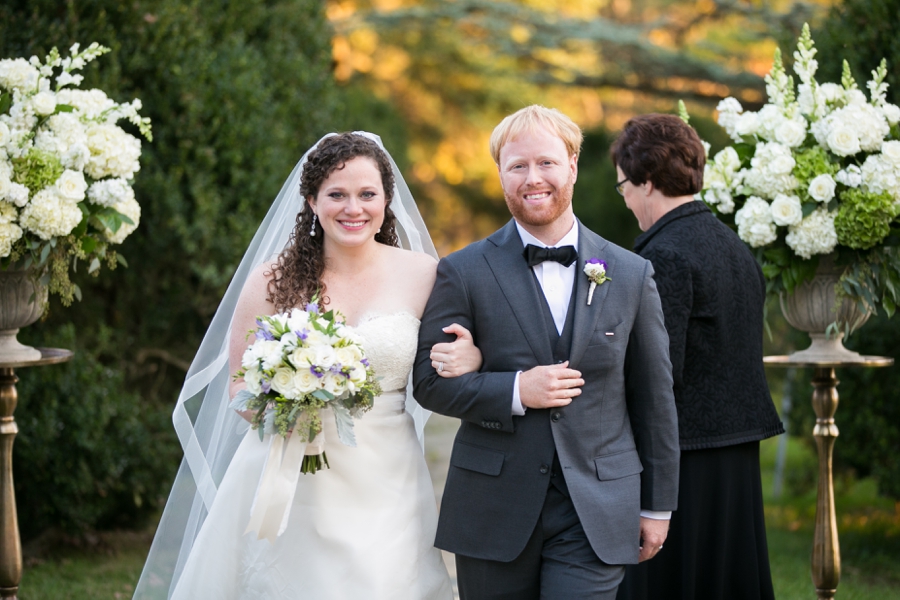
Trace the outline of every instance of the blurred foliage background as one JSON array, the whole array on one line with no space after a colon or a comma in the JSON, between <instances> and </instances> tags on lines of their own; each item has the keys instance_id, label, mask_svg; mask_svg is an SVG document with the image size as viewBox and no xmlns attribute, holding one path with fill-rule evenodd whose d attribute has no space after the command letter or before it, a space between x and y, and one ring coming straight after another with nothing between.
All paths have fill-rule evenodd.
<instances>
[{"instance_id":1,"label":"blurred foliage background","mask_svg":"<svg viewBox=\"0 0 900 600\"><path fill-rule=\"evenodd\" d=\"M674 112L677 100L684 98L698 132L717 150L728 140L715 122L715 104L730 94L752 109L764 102L764 77L777 46L790 51L803 23L810 22L819 47L822 79L835 80L845 56L860 80L886 55L896 84L898 1L764 0L248 0L238 3L221 0L6 0L0 7L0 57L43 55L52 47L97 41L114 50L88 67L83 87L100 87L119 102L139 97L154 126L154 143L145 143L135 187L143 212L140 228L120 248L131 265L95 278L79 274L84 300L67 309L52 303L48 318L19 334L26 343L74 348L77 358L68 365L20 371L15 473L20 520L26 539L50 528L72 531L140 525L162 508L181 454L169 417L185 371L253 232L301 153L327 131L365 129L380 134L407 177L442 256L490 233L509 218L487 145L491 130L504 115L533 102L558 107L586 130L575 194L575 211L588 226L627 249L640 230L613 188L616 175L607 155L610 142L629 116L646 112ZM842 374L838 463L846 469L878 476L884 492L900 499L900 465L889 455L900 443L898 404L891 405L895 368ZM892 355L900 321L870 324L850 341L863 352ZM772 308L772 353L781 353L797 342ZM794 431L807 434L805 392L797 392ZM879 444L866 443L866 428L879 433Z\"/></svg>"}]
</instances>

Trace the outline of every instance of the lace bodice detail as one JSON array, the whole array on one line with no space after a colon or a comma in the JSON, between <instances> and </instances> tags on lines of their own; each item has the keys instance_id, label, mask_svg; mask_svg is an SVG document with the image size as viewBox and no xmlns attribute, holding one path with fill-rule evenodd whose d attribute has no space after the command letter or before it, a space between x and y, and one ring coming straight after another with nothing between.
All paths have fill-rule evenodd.
<instances>
[{"instance_id":1,"label":"lace bodice detail","mask_svg":"<svg viewBox=\"0 0 900 600\"><path fill-rule=\"evenodd\" d=\"M365 351L384 392L405 388L415 359L418 341L419 320L409 312L402 311L388 314L372 314L364 316L355 327L362 338Z\"/></svg>"}]
</instances>

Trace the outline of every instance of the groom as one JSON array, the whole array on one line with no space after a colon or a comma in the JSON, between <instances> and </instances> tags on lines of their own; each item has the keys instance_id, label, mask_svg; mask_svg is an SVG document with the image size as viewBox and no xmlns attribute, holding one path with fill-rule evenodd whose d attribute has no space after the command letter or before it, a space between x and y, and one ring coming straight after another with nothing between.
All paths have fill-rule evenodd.
<instances>
[{"instance_id":1,"label":"groom","mask_svg":"<svg viewBox=\"0 0 900 600\"><path fill-rule=\"evenodd\" d=\"M676 509L679 453L667 334L649 262L600 238L576 220L571 204L582 134L577 125L559 111L531 105L505 118L492 133L491 150L513 220L494 234L440 261L435 286L423 316L414 374L415 396L425 408L462 420L454 443L435 545L456 554L461 599L614 599L626 565L650 558L662 547L672 510ZM484 359L482 370L455 378L441 377L441 363L430 361L432 344L450 341L440 328L453 321L471 330ZM598 285L588 303L590 282L582 267L592 257L606 262L608 280Z\"/></svg>"}]
</instances>

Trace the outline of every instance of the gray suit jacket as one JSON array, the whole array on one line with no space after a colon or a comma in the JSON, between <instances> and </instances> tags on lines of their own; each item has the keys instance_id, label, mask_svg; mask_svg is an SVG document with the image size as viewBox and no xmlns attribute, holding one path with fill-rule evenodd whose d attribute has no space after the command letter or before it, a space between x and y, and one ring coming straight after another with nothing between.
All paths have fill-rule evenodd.
<instances>
[{"instance_id":1,"label":"gray suit jacket","mask_svg":"<svg viewBox=\"0 0 900 600\"><path fill-rule=\"evenodd\" d=\"M581 371L585 382L582 393L563 409L529 410L521 417L510 414L515 373L555 362L540 303L543 299L524 258L521 239L512 220L495 234L441 260L435 286L422 318L414 375L415 397L426 408L462 420L452 453L435 544L445 550L478 558L508 562L518 557L537 524L549 483L549 469L556 451L575 508L594 551L608 565L638 562L639 510L675 510L677 501L679 451L667 333L649 262L602 239L580 224L570 366ZM485 360L480 371L455 378L441 378L430 365L431 345L452 339L440 330L454 321L471 330ZM589 283L581 268L590 257L605 259L610 280L596 288L591 306L587 305Z\"/></svg>"}]
</instances>

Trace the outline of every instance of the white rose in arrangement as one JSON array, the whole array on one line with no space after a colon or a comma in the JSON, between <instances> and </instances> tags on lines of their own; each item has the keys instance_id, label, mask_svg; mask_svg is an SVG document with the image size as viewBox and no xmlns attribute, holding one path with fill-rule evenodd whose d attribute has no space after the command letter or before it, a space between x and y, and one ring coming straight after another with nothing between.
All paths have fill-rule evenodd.
<instances>
[{"instance_id":1,"label":"white rose in arrangement","mask_svg":"<svg viewBox=\"0 0 900 600\"><path fill-rule=\"evenodd\" d=\"M301 369L294 373L294 386L300 394L308 394L320 388L320 378L309 370L309 368Z\"/></svg>"},{"instance_id":2,"label":"white rose in arrangement","mask_svg":"<svg viewBox=\"0 0 900 600\"><path fill-rule=\"evenodd\" d=\"M800 200L797 196L790 196L782 194L777 194L770 207L773 221L776 225L783 226L793 225L799 223L802 218L802 208Z\"/></svg>"},{"instance_id":3,"label":"white rose in arrangement","mask_svg":"<svg viewBox=\"0 0 900 600\"><path fill-rule=\"evenodd\" d=\"M298 332L306 329L309 323L309 315L307 312L300 309L294 309L288 314L287 323L288 327L293 331Z\"/></svg>"},{"instance_id":4,"label":"white rose in arrangement","mask_svg":"<svg viewBox=\"0 0 900 600\"><path fill-rule=\"evenodd\" d=\"M253 394L260 394L262 391L261 383L262 375L261 371L255 366L251 366L246 368L243 378L246 384L246 389Z\"/></svg>"},{"instance_id":5,"label":"white rose in arrangement","mask_svg":"<svg viewBox=\"0 0 900 600\"><path fill-rule=\"evenodd\" d=\"M759 124L759 135L767 141L772 142L776 141L775 136L775 131L786 119L782 109L772 104L767 104L758 112Z\"/></svg>"},{"instance_id":6,"label":"white rose in arrangement","mask_svg":"<svg viewBox=\"0 0 900 600\"><path fill-rule=\"evenodd\" d=\"M834 226L834 214L828 212L824 207L820 207L796 225L791 226L785 240L788 246L800 257L808 259L817 254L827 254L833 251L837 243L837 236Z\"/></svg>"},{"instance_id":7,"label":"white rose in arrangement","mask_svg":"<svg viewBox=\"0 0 900 600\"><path fill-rule=\"evenodd\" d=\"M322 385L325 390L336 396L340 396L347 388L347 378L343 375L334 373L329 371L324 374L322 378Z\"/></svg>"},{"instance_id":8,"label":"white rose in arrangement","mask_svg":"<svg viewBox=\"0 0 900 600\"><path fill-rule=\"evenodd\" d=\"M298 396L298 391L295 385L294 375L294 371L289 368L281 368L276 369L271 379L271 387L277 392L288 398L294 398Z\"/></svg>"},{"instance_id":9,"label":"white rose in arrangement","mask_svg":"<svg viewBox=\"0 0 900 600\"><path fill-rule=\"evenodd\" d=\"M798 119L784 120L775 130L775 140L784 145L790 147L798 147L803 143L806 137L806 121L802 117Z\"/></svg>"},{"instance_id":10,"label":"white rose in arrangement","mask_svg":"<svg viewBox=\"0 0 900 600\"><path fill-rule=\"evenodd\" d=\"M34 90L37 86L39 78L39 71L26 60L21 58L15 59L6 59L0 60L0 86L8 90L30 91Z\"/></svg>"},{"instance_id":11,"label":"white rose in arrangement","mask_svg":"<svg viewBox=\"0 0 900 600\"><path fill-rule=\"evenodd\" d=\"M316 329L310 329L307 336L306 340L305 340L308 345L313 347L323 345L328 345L332 344L332 340L330 336Z\"/></svg>"},{"instance_id":12,"label":"white rose in arrangement","mask_svg":"<svg viewBox=\"0 0 900 600\"><path fill-rule=\"evenodd\" d=\"M852 188L856 188L860 186L862 182L862 176L860 167L854 165L850 165L838 172L835 176L835 180L839 183Z\"/></svg>"},{"instance_id":13,"label":"white rose in arrangement","mask_svg":"<svg viewBox=\"0 0 900 600\"><path fill-rule=\"evenodd\" d=\"M91 156L85 168L88 175L95 179L111 176L131 179L140 168L139 161L141 146L140 140L126 133L116 125L95 125L87 129L87 143Z\"/></svg>"},{"instance_id":14,"label":"white rose in arrangement","mask_svg":"<svg viewBox=\"0 0 900 600\"><path fill-rule=\"evenodd\" d=\"M55 186L61 197L78 202L84 199L87 186L83 173L66 169L56 182Z\"/></svg>"},{"instance_id":15,"label":"white rose in arrangement","mask_svg":"<svg viewBox=\"0 0 900 600\"><path fill-rule=\"evenodd\" d=\"M768 203L760 197L750 196L742 208L735 213L735 223L738 227L738 233L739 237L753 247L763 246L775 240L777 236L775 223L773 222L771 209Z\"/></svg>"},{"instance_id":16,"label":"white rose in arrangement","mask_svg":"<svg viewBox=\"0 0 900 600\"><path fill-rule=\"evenodd\" d=\"M336 354L334 348L329 345L315 345L312 347L314 354L314 364L319 367L325 368L329 368L336 363Z\"/></svg>"},{"instance_id":17,"label":"white rose in arrangement","mask_svg":"<svg viewBox=\"0 0 900 600\"><path fill-rule=\"evenodd\" d=\"M835 193L836 183L830 174L823 174L814 178L810 183L808 190L810 197L819 202L827 202L834 198Z\"/></svg>"},{"instance_id":18,"label":"white rose in arrangement","mask_svg":"<svg viewBox=\"0 0 900 600\"><path fill-rule=\"evenodd\" d=\"M20 219L20 224L25 230L33 233L43 240L69 235L82 219L83 215L76 202L62 197L52 188L48 188L37 193L23 210Z\"/></svg>"},{"instance_id":19,"label":"white rose in arrangement","mask_svg":"<svg viewBox=\"0 0 900 600\"><path fill-rule=\"evenodd\" d=\"M315 355L312 349L308 347L301 347L293 351L289 356L290 363L298 370L303 369L309 370L307 369L314 364Z\"/></svg>"},{"instance_id":20,"label":"white rose in arrangement","mask_svg":"<svg viewBox=\"0 0 900 600\"><path fill-rule=\"evenodd\" d=\"M343 366L347 366L356 363L362 359L362 354L357 346L353 345L339 348L335 350L337 363Z\"/></svg>"},{"instance_id":21,"label":"white rose in arrangement","mask_svg":"<svg viewBox=\"0 0 900 600\"><path fill-rule=\"evenodd\" d=\"M882 145L881 152L883 157L889 162L900 167L900 141L885 141Z\"/></svg>"},{"instance_id":22,"label":"white rose in arrangement","mask_svg":"<svg viewBox=\"0 0 900 600\"><path fill-rule=\"evenodd\" d=\"M356 363L353 368L350 372L350 381L357 385L362 385L366 380L366 366L361 363Z\"/></svg>"},{"instance_id":23,"label":"white rose in arrangement","mask_svg":"<svg viewBox=\"0 0 900 600\"><path fill-rule=\"evenodd\" d=\"M90 202L98 205L111 207L122 202L135 199L134 191L125 179L119 178L112 178L94 182L88 190L87 197Z\"/></svg>"},{"instance_id":24,"label":"white rose in arrangement","mask_svg":"<svg viewBox=\"0 0 900 600\"><path fill-rule=\"evenodd\" d=\"M0 149L5 148L9 142L11 138L10 131L8 125L0 120Z\"/></svg>"},{"instance_id":25,"label":"white rose in arrangement","mask_svg":"<svg viewBox=\"0 0 900 600\"><path fill-rule=\"evenodd\" d=\"M753 136L758 133L760 122L758 115L753 112L747 112L737 116L734 126L734 137L739 139L745 136Z\"/></svg>"},{"instance_id":26,"label":"white rose in arrangement","mask_svg":"<svg viewBox=\"0 0 900 600\"><path fill-rule=\"evenodd\" d=\"M31 101L34 110L36 114L43 116L51 115L56 109L57 102L55 95L51 92L43 91L32 96Z\"/></svg>"},{"instance_id":27,"label":"white rose in arrangement","mask_svg":"<svg viewBox=\"0 0 900 600\"><path fill-rule=\"evenodd\" d=\"M275 362L267 366L266 359L272 356L273 353L277 353L280 349L280 344L274 340L269 340L257 339L248 349L243 356L242 365L246 368L263 362L263 368L267 370L273 368L276 363L280 360L280 356L275 356Z\"/></svg>"},{"instance_id":28,"label":"white rose in arrangement","mask_svg":"<svg viewBox=\"0 0 900 600\"><path fill-rule=\"evenodd\" d=\"M130 219L132 223L122 223L116 232L112 232L108 227L104 233L108 241L115 244L121 244L130 234L134 232L140 222L141 212L141 208L137 201L132 196L114 205L113 209Z\"/></svg>"},{"instance_id":29,"label":"white rose in arrangement","mask_svg":"<svg viewBox=\"0 0 900 600\"><path fill-rule=\"evenodd\" d=\"M835 154L839 156L851 156L860 152L860 142L856 132L852 128L840 125L833 128L829 133L826 139L826 143L829 149Z\"/></svg>"}]
</instances>

